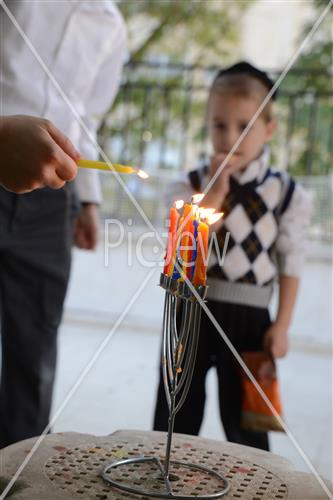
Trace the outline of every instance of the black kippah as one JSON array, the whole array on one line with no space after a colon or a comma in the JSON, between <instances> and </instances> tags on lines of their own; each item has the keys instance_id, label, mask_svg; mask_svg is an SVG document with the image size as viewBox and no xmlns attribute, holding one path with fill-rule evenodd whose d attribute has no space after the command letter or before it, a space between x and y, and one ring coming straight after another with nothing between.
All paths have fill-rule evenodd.
<instances>
[{"instance_id":1,"label":"black kippah","mask_svg":"<svg viewBox=\"0 0 333 500\"><path fill-rule=\"evenodd\" d=\"M221 70L217 74L214 81L215 82L221 77L226 75L241 74L245 74L251 76L255 78L265 85L269 92L273 88L274 84L273 80L268 76L266 72L260 70L249 63L243 61ZM276 89L272 96L272 100L275 100L277 96L277 91Z\"/></svg>"}]
</instances>

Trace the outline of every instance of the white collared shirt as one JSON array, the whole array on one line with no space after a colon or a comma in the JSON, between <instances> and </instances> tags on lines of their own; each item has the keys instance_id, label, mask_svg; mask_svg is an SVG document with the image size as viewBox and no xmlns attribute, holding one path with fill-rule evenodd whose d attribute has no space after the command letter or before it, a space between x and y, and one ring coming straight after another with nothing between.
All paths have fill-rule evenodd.
<instances>
[{"instance_id":1,"label":"white collared shirt","mask_svg":"<svg viewBox=\"0 0 333 500\"><path fill-rule=\"evenodd\" d=\"M4 10L0 7L0 37L1 49L0 82L1 115L23 114L39 116L49 119L64 133L69 137L84 158L95 159L99 156L95 143L97 130L105 113L111 105L119 86L122 67L126 57L126 32L123 20L116 6L110 1L91 1L63 0L59 2L37 2L31 1L5 2L27 38L68 99L73 110L68 105ZM78 171L76 188L81 201L100 203L101 193L97 172L88 170ZM82 128L75 114L75 112L87 127L91 137Z\"/></svg>"}]
</instances>

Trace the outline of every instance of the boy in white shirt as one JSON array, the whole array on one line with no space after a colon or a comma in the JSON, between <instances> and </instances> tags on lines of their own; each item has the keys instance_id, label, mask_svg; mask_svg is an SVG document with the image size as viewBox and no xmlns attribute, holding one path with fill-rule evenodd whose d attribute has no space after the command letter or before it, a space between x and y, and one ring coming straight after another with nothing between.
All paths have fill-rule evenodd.
<instances>
[{"instance_id":1,"label":"boy in white shirt","mask_svg":"<svg viewBox=\"0 0 333 500\"><path fill-rule=\"evenodd\" d=\"M272 100L270 100L237 149L231 161L221 172L201 203L224 213L224 218L215 226L220 253L227 241L227 249L223 265L218 264L217 255L213 253L208 265L208 306L238 351L256 351L265 350L277 358L287 355L287 336L296 298L304 252L306 228L309 221L311 203L305 190L287 174L271 169L268 144L277 126L272 114ZM214 152L210 165L190 172L186 179L172 186L173 200L181 198L187 199L196 192L202 192L242 133L273 86L273 82L265 73L247 63L242 62L219 72L211 87L208 103L208 126ZM220 413L227 439L231 441L268 450L269 446L267 433L249 431L241 428L241 391L239 369L232 355L207 316L203 313L196 366L188 396L175 421L175 432L193 434L198 434L202 422L205 402L205 380L208 370L214 366L218 373ZM168 411L165 399L162 377L159 386L154 425L154 430L167 430ZM278 313L273 323L270 318L268 308L273 289L273 282L278 276L280 287Z\"/></svg>"}]
</instances>

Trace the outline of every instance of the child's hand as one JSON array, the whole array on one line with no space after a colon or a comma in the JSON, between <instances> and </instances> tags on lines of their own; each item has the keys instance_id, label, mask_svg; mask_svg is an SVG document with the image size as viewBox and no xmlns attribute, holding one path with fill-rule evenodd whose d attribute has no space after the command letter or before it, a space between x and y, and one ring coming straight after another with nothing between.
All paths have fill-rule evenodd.
<instances>
[{"instance_id":1,"label":"child's hand","mask_svg":"<svg viewBox=\"0 0 333 500\"><path fill-rule=\"evenodd\" d=\"M272 382L276 377L276 371L275 364L273 359L268 359L265 361L263 361L258 371L258 379L259 381L263 386L268 387L272 384Z\"/></svg>"},{"instance_id":2,"label":"child's hand","mask_svg":"<svg viewBox=\"0 0 333 500\"><path fill-rule=\"evenodd\" d=\"M239 163L236 157L233 157L228 164L224 166L224 167L217 177L205 196L203 200L203 206L208 206L217 210L220 211L223 202L230 189L230 175L237 170L243 168ZM211 179L213 178L215 173L226 158L226 154L220 153L211 157L211 163L209 169L209 174ZM212 226L211 227L211 231L217 231L222 223L222 219Z\"/></svg>"},{"instance_id":3,"label":"child's hand","mask_svg":"<svg viewBox=\"0 0 333 500\"><path fill-rule=\"evenodd\" d=\"M275 321L271 326L266 332L264 338L264 347L265 351L271 354L275 358L282 358L287 354L288 350L288 332L286 327L282 325Z\"/></svg>"},{"instance_id":4,"label":"child's hand","mask_svg":"<svg viewBox=\"0 0 333 500\"><path fill-rule=\"evenodd\" d=\"M225 165L216 179L214 184L212 188L219 192L224 198L227 195L230 189L230 177L234 172L243 168L243 165L240 164L237 158L237 155L233 155L229 160L227 164ZM223 153L215 154L211 159L211 164L209 170L211 179L226 159L227 155Z\"/></svg>"}]
</instances>

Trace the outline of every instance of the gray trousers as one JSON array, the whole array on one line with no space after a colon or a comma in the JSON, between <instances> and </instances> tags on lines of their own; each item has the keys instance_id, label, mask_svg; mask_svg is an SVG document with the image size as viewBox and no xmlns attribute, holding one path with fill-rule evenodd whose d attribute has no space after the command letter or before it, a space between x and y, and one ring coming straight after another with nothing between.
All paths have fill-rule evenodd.
<instances>
[{"instance_id":1,"label":"gray trousers","mask_svg":"<svg viewBox=\"0 0 333 500\"><path fill-rule=\"evenodd\" d=\"M72 186L56 191L47 188L23 195L15 195L0 188L0 306L2 351L0 393L0 448L20 440L39 435L48 423L55 375L57 348L57 331L61 320L63 304L69 278L70 266L72 225L74 210Z\"/></svg>"}]
</instances>

